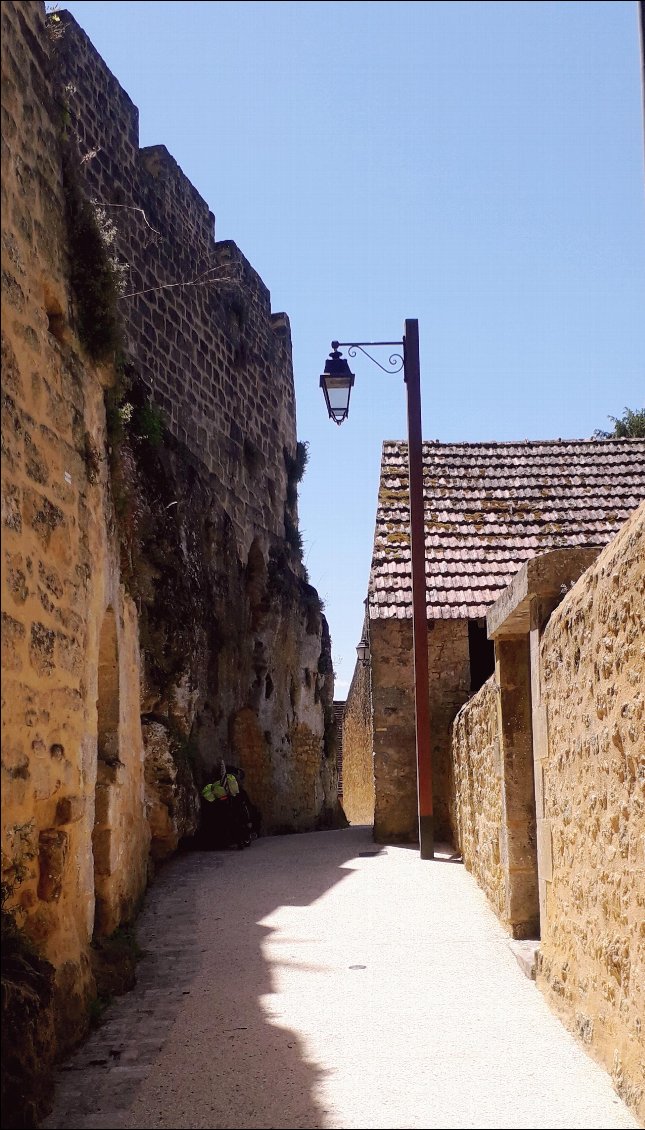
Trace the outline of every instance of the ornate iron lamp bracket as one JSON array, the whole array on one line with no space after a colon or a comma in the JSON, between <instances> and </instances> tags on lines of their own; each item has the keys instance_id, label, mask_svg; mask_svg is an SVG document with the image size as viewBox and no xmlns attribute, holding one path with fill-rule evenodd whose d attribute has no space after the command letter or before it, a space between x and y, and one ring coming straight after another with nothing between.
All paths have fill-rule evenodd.
<instances>
[{"instance_id":1,"label":"ornate iron lamp bracket","mask_svg":"<svg viewBox=\"0 0 645 1130\"><path fill-rule=\"evenodd\" d=\"M332 341L331 345L333 350L337 350L340 347L347 348L348 356L354 358L358 349L378 367L387 374L395 374L403 370L404 364L404 358L402 354L396 353L391 354L388 360L388 367L382 364L367 351L366 346L371 348L378 347L387 347L396 346L403 347L403 342L399 341L367 342L362 343L352 342L344 342Z\"/></svg>"}]
</instances>

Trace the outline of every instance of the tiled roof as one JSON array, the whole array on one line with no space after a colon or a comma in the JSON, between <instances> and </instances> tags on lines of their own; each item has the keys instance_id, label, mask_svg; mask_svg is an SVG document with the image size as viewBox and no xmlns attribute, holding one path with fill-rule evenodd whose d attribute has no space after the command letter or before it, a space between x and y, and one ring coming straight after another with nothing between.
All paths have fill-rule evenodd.
<instances>
[{"instance_id":1,"label":"tiled roof","mask_svg":"<svg viewBox=\"0 0 645 1130\"><path fill-rule=\"evenodd\" d=\"M423 443L427 606L428 618L482 617L525 560L549 550L569 546L604 546L645 498L645 439L610 439L446 444L435 442ZM383 444L381 475L369 593L371 618L403 618L411 616L411 593L407 443L388 441Z\"/></svg>"},{"instance_id":2,"label":"tiled roof","mask_svg":"<svg viewBox=\"0 0 645 1130\"><path fill-rule=\"evenodd\" d=\"M342 798L343 792L343 754L342 731L343 718L346 702L345 700L333 700L333 724L335 733L336 745L336 753L338 780L337 787L338 796Z\"/></svg>"}]
</instances>

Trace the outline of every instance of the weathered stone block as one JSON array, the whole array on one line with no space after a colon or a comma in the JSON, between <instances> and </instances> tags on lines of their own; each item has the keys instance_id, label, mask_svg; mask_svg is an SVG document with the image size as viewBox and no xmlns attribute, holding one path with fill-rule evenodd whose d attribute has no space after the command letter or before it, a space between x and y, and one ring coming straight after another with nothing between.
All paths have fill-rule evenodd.
<instances>
[{"instance_id":1,"label":"weathered stone block","mask_svg":"<svg viewBox=\"0 0 645 1130\"><path fill-rule=\"evenodd\" d=\"M32 623L29 650L31 665L40 676L50 676L54 669L54 649L56 637L56 633L41 623Z\"/></svg>"},{"instance_id":2,"label":"weathered stone block","mask_svg":"<svg viewBox=\"0 0 645 1130\"><path fill-rule=\"evenodd\" d=\"M3 611L2 616L2 668L7 671L21 671L23 664L21 652L21 646L26 634L25 626Z\"/></svg>"},{"instance_id":3,"label":"weathered stone block","mask_svg":"<svg viewBox=\"0 0 645 1130\"><path fill-rule=\"evenodd\" d=\"M509 869L522 871L536 869L536 833L535 822L531 825L521 824L515 825L507 823L506 832L507 856Z\"/></svg>"},{"instance_id":4,"label":"weathered stone block","mask_svg":"<svg viewBox=\"0 0 645 1130\"><path fill-rule=\"evenodd\" d=\"M62 825L73 824L82 819L85 813L85 798L76 796L67 796L59 799L56 810L56 825Z\"/></svg>"},{"instance_id":5,"label":"weathered stone block","mask_svg":"<svg viewBox=\"0 0 645 1130\"><path fill-rule=\"evenodd\" d=\"M95 874L103 876L110 876L114 870L114 865L117 853L113 830L107 827L95 828L92 838L92 846Z\"/></svg>"},{"instance_id":6,"label":"weathered stone block","mask_svg":"<svg viewBox=\"0 0 645 1130\"><path fill-rule=\"evenodd\" d=\"M552 881L553 877L553 863L552 834L551 821L548 819L542 819L537 821L537 838L538 866L540 877L548 881Z\"/></svg>"},{"instance_id":7,"label":"weathered stone block","mask_svg":"<svg viewBox=\"0 0 645 1130\"><path fill-rule=\"evenodd\" d=\"M2 522L6 529L16 533L20 533L22 529L22 489L18 485L8 482L4 484L2 494Z\"/></svg>"},{"instance_id":8,"label":"weathered stone block","mask_svg":"<svg viewBox=\"0 0 645 1130\"><path fill-rule=\"evenodd\" d=\"M35 482L41 485L46 485L49 480L49 472L47 459L42 451L40 451L29 435L25 435L25 470L28 477Z\"/></svg>"},{"instance_id":9,"label":"weathered stone block","mask_svg":"<svg viewBox=\"0 0 645 1130\"><path fill-rule=\"evenodd\" d=\"M532 600L537 596L546 607L551 602L558 603L563 585L568 586L588 568L598 555L600 547L591 549L575 547L547 552L529 560L518 572L511 583L499 597L487 614L487 631L490 639L527 635L533 626L530 617Z\"/></svg>"},{"instance_id":10,"label":"weathered stone block","mask_svg":"<svg viewBox=\"0 0 645 1130\"><path fill-rule=\"evenodd\" d=\"M63 511L52 503L45 497L31 490L24 490L24 513L25 521L33 528L45 550L49 546L52 536L57 530L66 530L66 521Z\"/></svg>"},{"instance_id":11,"label":"weathered stone block","mask_svg":"<svg viewBox=\"0 0 645 1130\"><path fill-rule=\"evenodd\" d=\"M540 930L538 878L534 869L533 869L524 873L517 872L511 873L508 884L505 911L505 923L515 939L539 938Z\"/></svg>"},{"instance_id":12,"label":"weathered stone block","mask_svg":"<svg viewBox=\"0 0 645 1130\"><path fill-rule=\"evenodd\" d=\"M15 554L7 553L7 584L8 590L15 602L20 605L24 604L28 597L29 591L26 572L24 568L23 554Z\"/></svg>"},{"instance_id":13,"label":"weathered stone block","mask_svg":"<svg viewBox=\"0 0 645 1130\"><path fill-rule=\"evenodd\" d=\"M549 754L548 719L548 708L546 703L540 703L533 709L533 747L535 760L538 761L548 758Z\"/></svg>"},{"instance_id":14,"label":"weathered stone block","mask_svg":"<svg viewBox=\"0 0 645 1130\"><path fill-rule=\"evenodd\" d=\"M66 833L58 829L51 828L39 833L38 860L39 871L38 888L38 896L42 901L49 902L56 901L60 898L63 888L64 873L68 849L68 837Z\"/></svg>"}]
</instances>

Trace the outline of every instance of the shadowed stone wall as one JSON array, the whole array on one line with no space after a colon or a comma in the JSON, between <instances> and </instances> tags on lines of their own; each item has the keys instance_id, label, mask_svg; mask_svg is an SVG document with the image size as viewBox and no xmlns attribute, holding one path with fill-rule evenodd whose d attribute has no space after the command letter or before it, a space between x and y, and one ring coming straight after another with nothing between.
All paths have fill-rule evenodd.
<instances>
[{"instance_id":1,"label":"shadowed stone wall","mask_svg":"<svg viewBox=\"0 0 645 1130\"><path fill-rule=\"evenodd\" d=\"M454 790L452 812L456 844L461 852L465 866L473 875L502 920L505 916L507 880L501 860L500 835L502 824L502 775L498 721L497 686L492 676L477 693L462 707L454 722L452 744Z\"/></svg>"}]
</instances>

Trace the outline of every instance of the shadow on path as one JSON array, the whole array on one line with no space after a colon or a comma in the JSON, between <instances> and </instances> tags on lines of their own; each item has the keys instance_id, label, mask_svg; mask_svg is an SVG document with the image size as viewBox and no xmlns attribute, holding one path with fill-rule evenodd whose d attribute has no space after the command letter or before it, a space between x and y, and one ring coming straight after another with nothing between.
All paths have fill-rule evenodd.
<instances>
[{"instance_id":1,"label":"shadow on path","mask_svg":"<svg viewBox=\"0 0 645 1130\"><path fill-rule=\"evenodd\" d=\"M109 1007L101 1026L60 1071L54 1111L42 1125L47 1128L143 1128L147 1127L316 1128L330 1125L314 1095L322 1073L308 1058L301 1040L294 1032L272 1023L261 1001L273 992L272 974L262 953L262 942L272 931L261 922L280 906L308 906L352 872L342 872L343 865L363 852L374 852L370 828L356 829L258 840L247 852L196 852L177 856L165 866L148 893L137 927L139 941L146 954L139 966L136 988Z\"/></svg>"}]
</instances>

